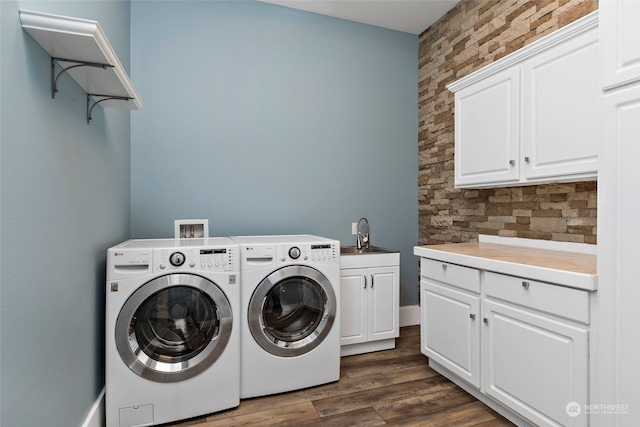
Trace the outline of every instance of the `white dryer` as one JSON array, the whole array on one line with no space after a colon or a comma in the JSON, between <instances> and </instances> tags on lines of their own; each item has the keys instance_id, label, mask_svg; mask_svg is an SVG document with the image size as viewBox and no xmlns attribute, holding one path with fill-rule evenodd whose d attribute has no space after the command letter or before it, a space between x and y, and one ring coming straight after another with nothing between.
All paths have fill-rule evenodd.
<instances>
[{"instance_id":1,"label":"white dryer","mask_svg":"<svg viewBox=\"0 0 640 427\"><path fill-rule=\"evenodd\" d=\"M295 390L339 380L340 374L340 329L339 308L340 290L339 241L308 235L291 235L287 236L253 236L231 237L240 244L242 285L241 296L241 376L240 397L246 398Z\"/></svg>"},{"instance_id":2,"label":"white dryer","mask_svg":"<svg viewBox=\"0 0 640 427\"><path fill-rule=\"evenodd\" d=\"M239 247L230 238L206 238L202 239L182 239L130 240L109 249L107 257L106 308L106 427L127 427L156 425L202 415L234 407L239 404L239 384L240 326L238 320L240 308L239 268Z\"/></svg>"}]
</instances>

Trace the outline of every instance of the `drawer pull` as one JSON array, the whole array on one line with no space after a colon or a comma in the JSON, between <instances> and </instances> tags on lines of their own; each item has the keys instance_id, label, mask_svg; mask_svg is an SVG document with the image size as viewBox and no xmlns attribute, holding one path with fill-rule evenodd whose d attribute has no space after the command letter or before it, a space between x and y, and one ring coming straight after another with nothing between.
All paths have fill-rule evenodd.
<instances>
[{"instance_id":1,"label":"drawer pull","mask_svg":"<svg viewBox=\"0 0 640 427\"><path fill-rule=\"evenodd\" d=\"M488 325L489 321L487 317L484 317L483 320L484 323Z\"/></svg>"},{"instance_id":2,"label":"drawer pull","mask_svg":"<svg viewBox=\"0 0 640 427\"><path fill-rule=\"evenodd\" d=\"M363 275L364 280L364 284L363 288L366 289L367 287L367 279L366 275Z\"/></svg>"},{"instance_id":3,"label":"drawer pull","mask_svg":"<svg viewBox=\"0 0 640 427\"><path fill-rule=\"evenodd\" d=\"M442 268L445 272L447 269L447 265L446 264L442 264Z\"/></svg>"},{"instance_id":4,"label":"drawer pull","mask_svg":"<svg viewBox=\"0 0 640 427\"><path fill-rule=\"evenodd\" d=\"M471 320L475 320L476 319L476 315L474 314L470 314L469 316Z\"/></svg>"},{"instance_id":5,"label":"drawer pull","mask_svg":"<svg viewBox=\"0 0 640 427\"><path fill-rule=\"evenodd\" d=\"M522 283L522 287L525 289L529 289L530 285L530 282L524 281Z\"/></svg>"},{"instance_id":6,"label":"drawer pull","mask_svg":"<svg viewBox=\"0 0 640 427\"><path fill-rule=\"evenodd\" d=\"M371 283L370 288L373 288L374 286L374 275L371 275Z\"/></svg>"}]
</instances>

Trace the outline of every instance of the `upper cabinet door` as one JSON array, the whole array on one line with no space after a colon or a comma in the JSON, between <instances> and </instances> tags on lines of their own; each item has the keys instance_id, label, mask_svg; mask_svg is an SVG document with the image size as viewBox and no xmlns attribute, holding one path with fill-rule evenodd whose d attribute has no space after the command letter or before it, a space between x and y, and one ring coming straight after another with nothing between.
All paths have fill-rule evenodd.
<instances>
[{"instance_id":1,"label":"upper cabinet door","mask_svg":"<svg viewBox=\"0 0 640 427\"><path fill-rule=\"evenodd\" d=\"M640 0L600 0L599 5L602 52L602 67L603 73L602 78L603 88L608 89L636 81L640 81Z\"/></svg>"},{"instance_id":2,"label":"upper cabinet door","mask_svg":"<svg viewBox=\"0 0 640 427\"><path fill-rule=\"evenodd\" d=\"M596 174L597 167L601 121L601 97L598 34L597 27L537 55L523 64L524 151L522 161L525 179L549 178L558 176L589 177Z\"/></svg>"},{"instance_id":3,"label":"upper cabinet door","mask_svg":"<svg viewBox=\"0 0 640 427\"><path fill-rule=\"evenodd\" d=\"M517 161L520 141L520 71L518 67L513 67L479 81L455 93L455 186L467 186L481 183L485 184L517 182L519 177L519 169Z\"/></svg>"}]
</instances>

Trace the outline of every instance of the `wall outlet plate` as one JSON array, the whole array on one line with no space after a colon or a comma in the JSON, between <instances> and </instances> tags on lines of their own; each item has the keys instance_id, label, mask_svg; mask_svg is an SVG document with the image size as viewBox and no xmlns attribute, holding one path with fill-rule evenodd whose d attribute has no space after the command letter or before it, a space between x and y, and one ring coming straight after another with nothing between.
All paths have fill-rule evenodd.
<instances>
[{"instance_id":1,"label":"wall outlet plate","mask_svg":"<svg viewBox=\"0 0 640 427\"><path fill-rule=\"evenodd\" d=\"M357 235L358 231L357 223L352 223L352 235Z\"/></svg>"},{"instance_id":2,"label":"wall outlet plate","mask_svg":"<svg viewBox=\"0 0 640 427\"><path fill-rule=\"evenodd\" d=\"M179 220L174 220L174 234L176 239L183 238L204 238L209 237L209 228L208 219L183 219Z\"/></svg>"}]
</instances>

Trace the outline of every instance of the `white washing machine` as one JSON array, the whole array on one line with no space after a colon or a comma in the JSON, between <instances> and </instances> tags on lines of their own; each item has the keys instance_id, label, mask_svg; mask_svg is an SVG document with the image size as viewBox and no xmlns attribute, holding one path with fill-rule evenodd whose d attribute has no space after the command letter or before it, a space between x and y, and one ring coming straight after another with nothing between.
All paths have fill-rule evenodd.
<instances>
[{"instance_id":1,"label":"white washing machine","mask_svg":"<svg viewBox=\"0 0 640 427\"><path fill-rule=\"evenodd\" d=\"M241 376L240 397L246 398L290 391L335 381L340 378L340 326L339 311L340 288L339 241L308 235L292 235L288 236L253 236L231 237L240 244L242 285L241 294Z\"/></svg>"},{"instance_id":2,"label":"white washing machine","mask_svg":"<svg viewBox=\"0 0 640 427\"><path fill-rule=\"evenodd\" d=\"M130 240L109 249L107 258L106 308L106 427L127 427L156 425L202 415L238 406L239 402L240 313L239 264L239 247L230 238L206 238L202 239L181 239Z\"/></svg>"}]
</instances>

